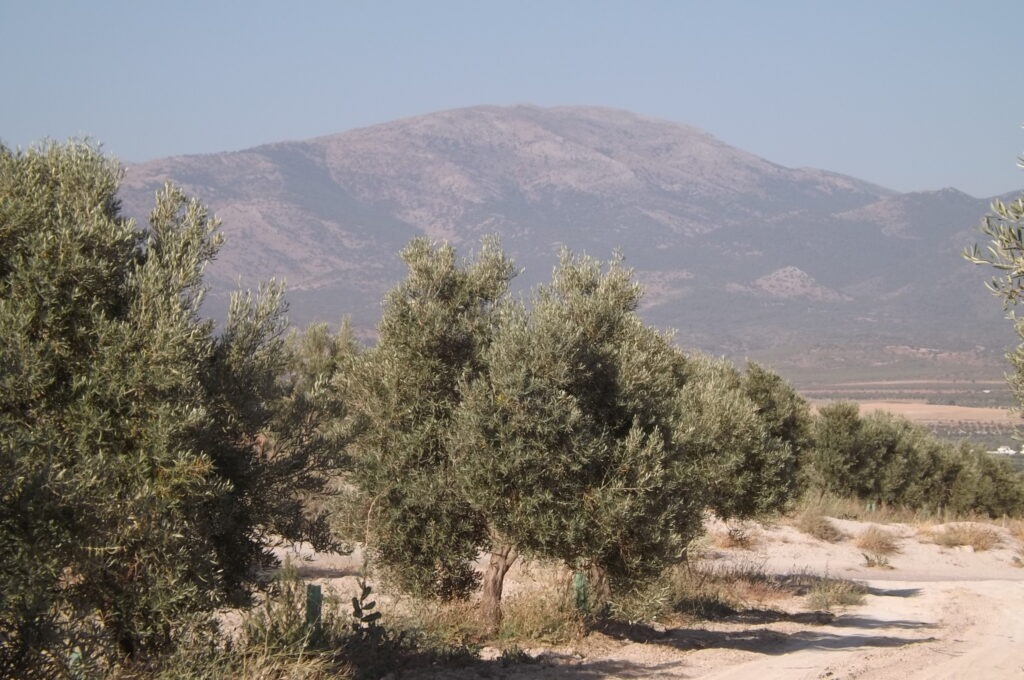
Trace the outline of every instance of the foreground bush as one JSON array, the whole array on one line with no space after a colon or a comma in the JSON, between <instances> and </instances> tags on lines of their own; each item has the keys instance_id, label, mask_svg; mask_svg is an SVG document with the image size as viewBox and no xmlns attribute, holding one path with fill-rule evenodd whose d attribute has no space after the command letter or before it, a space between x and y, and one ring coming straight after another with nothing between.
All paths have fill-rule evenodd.
<instances>
[{"instance_id":1,"label":"foreground bush","mask_svg":"<svg viewBox=\"0 0 1024 680\"><path fill-rule=\"evenodd\" d=\"M403 663L421 661L415 637L394 633L383 625L371 588L361 581L361 589L351 602L341 600L330 590L324 595L319 618L309 616L306 584L289 563L278 573L260 604L242 612L239 625L231 631L212 628L202 631L190 630L172 653L139 663L127 664L116 672L122 678L172 680L185 677L209 680L227 680L235 678L271 678L311 680L378 678L400 668Z\"/></svg>"},{"instance_id":2,"label":"foreground bush","mask_svg":"<svg viewBox=\"0 0 1024 680\"><path fill-rule=\"evenodd\" d=\"M281 289L272 286L258 295L236 296L221 334L199 316L203 271L222 241L203 207L170 187L159 194L147 230L122 217L116 195L121 171L89 145L50 145L20 153L0 147L0 470L0 551L0 675L51 677L84 669L100 671L168 649L220 602L246 596L255 567L267 560L263 538L269 531L326 542L324 518L304 514L301 495L326 481L312 469L327 462L315 458L315 420L307 417L313 404L280 380L285 362ZM306 435L292 423L308 423Z\"/></svg>"}]
</instances>

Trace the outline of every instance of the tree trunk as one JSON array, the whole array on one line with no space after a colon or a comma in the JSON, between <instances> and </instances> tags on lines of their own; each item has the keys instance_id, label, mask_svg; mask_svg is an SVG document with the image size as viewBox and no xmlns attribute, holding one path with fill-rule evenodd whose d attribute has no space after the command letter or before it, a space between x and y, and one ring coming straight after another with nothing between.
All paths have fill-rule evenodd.
<instances>
[{"instance_id":1,"label":"tree trunk","mask_svg":"<svg viewBox=\"0 0 1024 680\"><path fill-rule=\"evenodd\" d=\"M489 562L483 578L482 599L482 608L484 619L488 626L490 634L496 633L499 629L502 618L501 601L504 578L509 569L518 557L511 546L497 546L490 554Z\"/></svg>"},{"instance_id":2,"label":"tree trunk","mask_svg":"<svg viewBox=\"0 0 1024 680\"><path fill-rule=\"evenodd\" d=\"M611 592L610 585L606 569L602 566L594 564L590 566L589 573L590 603L593 611L598 614L602 614L610 601L611 597Z\"/></svg>"}]
</instances>

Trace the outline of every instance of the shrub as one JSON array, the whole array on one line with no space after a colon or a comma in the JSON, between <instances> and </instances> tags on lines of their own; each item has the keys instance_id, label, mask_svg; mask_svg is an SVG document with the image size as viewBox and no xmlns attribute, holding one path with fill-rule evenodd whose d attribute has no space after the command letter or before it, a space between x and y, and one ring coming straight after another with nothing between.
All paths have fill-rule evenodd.
<instances>
[{"instance_id":1,"label":"shrub","mask_svg":"<svg viewBox=\"0 0 1024 680\"><path fill-rule=\"evenodd\" d=\"M751 364L746 377L729 364L683 354L666 334L644 324L636 312L643 292L618 257L607 265L564 251L550 284L538 287L529 307L511 300L507 290L514 270L494 241L487 241L475 260L459 260L452 248L416 239L402 252L410 273L386 298L378 345L361 356L345 389L361 427L354 444L351 483L363 540L405 590L447 599L466 596L482 583L481 607L495 631L500 626L503 578L520 553L557 560L573 571L588 574L592 603L602 607L613 589L627 590L677 561L691 538L701 531L706 506L724 517L747 517L776 510L789 501L797 484L796 463L805 439L806 404L777 375ZM481 550L490 555L482 578L472 566Z\"/></svg>"},{"instance_id":2,"label":"shrub","mask_svg":"<svg viewBox=\"0 0 1024 680\"><path fill-rule=\"evenodd\" d=\"M363 513L356 536L406 591L446 599L467 597L480 581L471 564L489 539L485 520L453 483L453 458L450 438L455 412L461 401L462 383L483 371L482 355L492 336L494 308L506 295L514 270L494 241L487 241L476 260L460 260L450 245L436 247L425 239L416 239L401 252L409 275L386 296L377 345L361 356L346 387L360 431L354 444L350 499Z\"/></svg>"},{"instance_id":3,"label":"shrub","mask_svg":"<svg viewBox=\"0 0 1024 680\"><path fill-rule=\"evenodd\" d=\"M980 512L994 517L1024 512L1024 477L1014 472L1010 464L964 444L957 445L940 441L905 419L877 411L861 418L856 403L837 402L821 408L814 422L814 445L804 460L803 473L812 493L855 497L875 506L899 506L938 513L949 512L957 513Z\"/></svg>"}]
</instances>

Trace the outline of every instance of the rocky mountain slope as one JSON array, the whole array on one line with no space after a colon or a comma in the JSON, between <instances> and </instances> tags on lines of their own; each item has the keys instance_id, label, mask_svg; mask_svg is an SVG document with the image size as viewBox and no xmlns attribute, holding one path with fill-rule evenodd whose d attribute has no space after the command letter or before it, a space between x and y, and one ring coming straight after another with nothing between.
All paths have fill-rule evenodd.
<instances>
[{"instance_id":1,"label":"rocky mountain slope","mask_svg":"<svg viewBox=\"0 0 1024 680\"><path fill-rule=\"evenodd\" d=\"M414 235L448 240L468 253L484 234L497 233L524 273L518 278L522 289L548 279L561 245L605 259L618 247L647 287L644 316L662 327L677 328L681 343L735 356L769 353L799 361L812 347L855 347L868 350L905 346L998 353L1014 339L997 303L982 287L987 273L963 262L958 252L978 238L972 230L990 202L951 189L903 195L857 179L821 170L787 168L729 146L696 128L616 110L588 107L482 107L436 113L305 141L276 143L238 152L170 158L128 167L122 195L128 214L143 216L155 190L170 179L207 203L222 220L228 242L209 274L213 307L240 281L247 286L272 276L288 280L294 323L352 317L357 327L372 330L384 292L404 274L397 252Z\"/></svg>"}]
</instances>

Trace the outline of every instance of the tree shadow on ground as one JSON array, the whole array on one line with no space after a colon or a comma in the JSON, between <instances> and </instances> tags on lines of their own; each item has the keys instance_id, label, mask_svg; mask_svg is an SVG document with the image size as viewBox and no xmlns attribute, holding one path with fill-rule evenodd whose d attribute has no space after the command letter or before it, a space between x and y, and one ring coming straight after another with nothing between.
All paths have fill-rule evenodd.
<instances>
[{"instance_id":1,"label":"tree shadow on ground","mask_svg":"<svg viewBox=\"0 0 1024 680\"><path fill-rule=\"evenodd\" d=\"M846 628L880 629L889 628L914 630L937 628L935 624L922 621L880 619L869 617L843 614L838 616L830 612L819 611L792 613L776 610L748 609L717 619L722 622L761 625L782 622L799 623L797 624Z\"/></svg>"},{"instance_id":2,"label":"tree shadow on ground","mask_svg":"<svg viewBox=\"0 0 1024 680\"><path fill-rule=\"evenodd\" d=\"M727 649L774 656L780 656L807 650L846 650L862 648L895 648L935 641L935 637L907 637L897 634L879 634L875 631L920 631L937 628L933 623L910 620L889 620L863 616L817 611L791 613L772 609L735 609L717 598L699 598L678 603L676 609L693 614L699 610L702 619L726 626L732 630L708 630L697 628L666 628L658 624L628 623L611 619L602 619L592 623L588 630L622 641L663 646L679 652L688 652L707 649ZM548 652L535 659L524 656L513 659L498 659L476 662L457 672L450 668L437 674L415 675L414 678L487 678L501 680L540 678L547 680L596 680L606 678L637 678L660 677L664 674L683 677L680 669L684 659L653 664L627 661L620 659L586 659L566 654ZM815 584L836 580L807 574L771 576L773 581L796 596L805 595ZM868 595L905 598L917 596L920 592L918 588L894 589L867 588ZM801 630L785 632L762 627L778 623L798 624Z\"/></svg>"},{"instance_id":3,"label":"tree shadow on ground","mask_svg":"<svg viewBox=\"0 0 1024 680\"><path fill-rule=\"evenodd\" d=\"M884 635L861 635L837 634L820 630L804 630L788 633L762 628L734 631L677 630L662 642L678 649L733 649L769 655L781 655L809 649L838 650L867 647L886 648L900 647L935 640L935 638L912 638Z\"/></svg>"},{"instance_id":4,"label":"tree shadow on ground","mask_svg":"<svg viewBox=\"0 0 1024 680\"><path fill-rule=\"evenodd\" d=\"M531 661L510 663L502 660L483 661L461 669L440 669L401 676L413 680L476 680L480 678L491 680L513 680L521 678L552 680L587 680L618 679L627 680L665 676L671 673L673 677L679 676L681 661L670 661L658 663L641 663L615 659L586 660L558 655L545 654Z\"/></svg>"},{"instance_id":5,"label":"tree shadow on ground","mask_svg":"<svg viewBox=\"0 0 1024 680\"><path fill-rule=\"evenodd\" d=\"M920 594L921 588L894 589L887 589L868 587L868 594L876 596L897 597L903 598L916 596Z\"/></svg>"},{"instance_id":6,"label":"tree shadow on ground","mask_svg":"<svg viewBox=\"0 0 1024 680\"><path fill-rule=\"evenodd\" d=\"M938 627L936 624L921 621L905 620L895 620L877 619L869 617L844 615L835 618L829 625L835 627L843 627L869 629L892 628L898 629L913 630L934 629Z\"/></svg>"},{"instance_id":7,"label":"tree shadow on ground","mask_svg":"<svg viewBox=\"0 0 1024 680\"><path fill-rule=\"evenodd\" d=\"M613 621L603 622L596 629L612 638L650 644L666 645L681 650L717 648L734 649L774 655L783 654L810 648L831 649L844 649L860 647L897 647L933 640L934 638L916 638L887 635L857 634L841 629L861 629L867 631L882 629L918 630L934 628L934 624L916 621L875 619L870 617L844 616L836 617L826 612L809 612L793 614L771 610L746 610L717 620L722 623L755 626L784 622L815 626L813 629L790 632L782 632L766 628L751 628L721 631L683 628L666 630L645 624L627 624Z\"/></svg>"},{"instance_id":8,"label":"tree shadow on ground","mask_svg":"<svg viewBox=\"0 0 1024 680\"><path fill-rule=\"evenodd\" d=\"M614 639L664 646L680 652L689 652L710 649L730 649L765 655L778 656L809 650L845 650L863 648L894 648L932 641L937 638L912 638L888 635L856 635L830 632L830 625L788 633L765 628L750 628L728 631L717 631L693 629L671 629L666 631L650 625L606 622L596 629ZM408 676L417 680L435 680L439 678L512 680L518 678L542 678L546 680L597 680L605 678L626 679L671 676L685 677L681 671L686 665L685 658L657 663L644 663L615 659L588 660L573 655L550 652L535 658L496 659L476 662L459 669L450 668L433 670ZM904 624L915 622L883 622L877 622L879 628L891 623ZM870 620L863 619L870 627L876 624Z\"/></svg>"},{"instance_id":9,"label":"tree shadow on ground","mask_svg":"<svg viewBox=\"0 0 1024 680\"><path fill-rule=\"evenodd\" d=\"M679 652L689 652L710 649L727 649L777 656L808 650L845 650L861 648L896 648L935 640L935 637L920 638L871 634L874 629L897 629L916 630L935 627L925 622L895 620L891 621L859 616L835 616L826 612L807 612L792 614L768 610L747 610L722 618L718 622L740 627L732 630L705 630L694 628L667 629L658 625L632 624L611 620L596 622L590 630L621 641L663 646ZM684 658L652 664L615 659L586 659L570 654L546 652L535 658L525 654L473 662L459 668L443 667L413 673L410 678L434 680L438 678L512 680L518 678L542 678L548 680L598 680L604 678L620 678L625 679L659 677L665 674L680 676L681 666L686 664ZM757 626L779 622L798 623L809 627L793 632L784 632ZM856 634L844 629L862 629L866 634Z\"/></svg>"}]
</instances>

